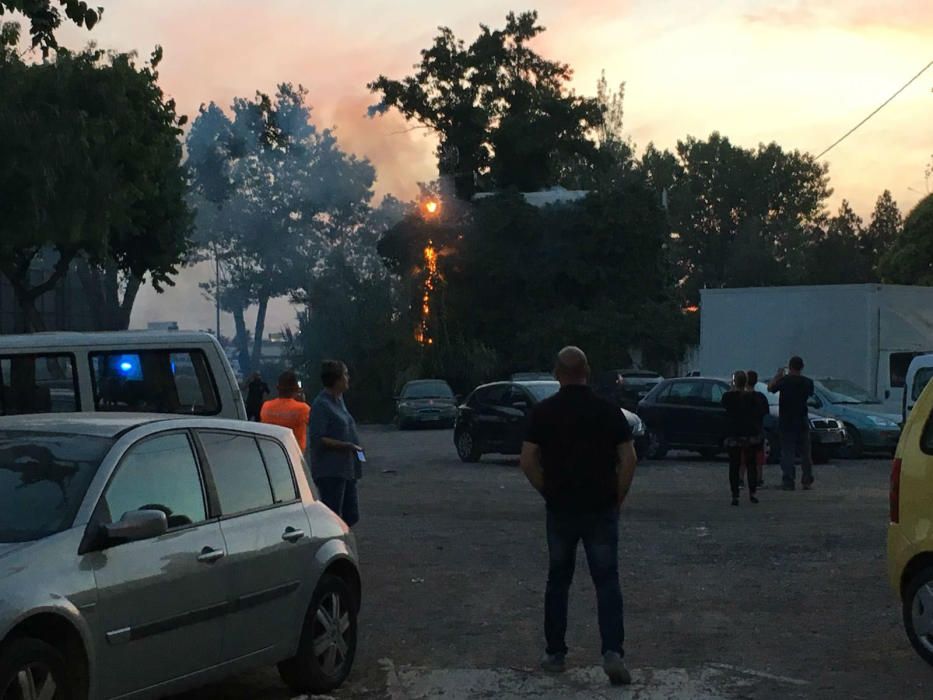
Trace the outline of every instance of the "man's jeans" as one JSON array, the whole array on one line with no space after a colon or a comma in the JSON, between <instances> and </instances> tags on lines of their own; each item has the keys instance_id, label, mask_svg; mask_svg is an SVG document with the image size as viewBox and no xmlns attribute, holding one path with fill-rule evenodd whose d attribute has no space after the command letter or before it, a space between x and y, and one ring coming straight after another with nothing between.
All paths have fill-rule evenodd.
<instances>
[{"instance_id":1,"label":"man's jeans","mask_svg":"<svg viewBox=\"0 0 933 700\"><path fill-rule=\"evenodd\" d=\"M338 477L320 477L314 480L319 492L321 501L345 521L348 526L352 527L358 522L360 517L358 501L357 484L355 480L350 480Z\"/></svg>"},{"instance_id":2,"label":"man's jeans","mask_svg":"<svg viewBox=\"0 0 933 700\"><path fill-rule=\"evenodd\" d=\"M547 511L547 539L549 551L549 570L545 600L545 630L548 654L566 654L565 638L567 623L569 591L574 573L578 541L582 540L597 596L599 625L602 642L602 653L613 651L623 653L624 634L623 617L623 601L618 572L618 545L619 509L615 507L604 511L577 513Z\"/></svg>"},{"instance_id":3,"label":"man's jeans","mask_svg":"<svg viewBox=\"0 0 933 700\"><path fill-rule=\"evenodd\" d=\"M784 485L791 486L795 484L795 465L796 457L800 458L802 469L802 483L809 486L813 481L811 446L811 438L809 428L795 429L785 429L781 429L781 462Z\"/></svg>"}]
</instances>

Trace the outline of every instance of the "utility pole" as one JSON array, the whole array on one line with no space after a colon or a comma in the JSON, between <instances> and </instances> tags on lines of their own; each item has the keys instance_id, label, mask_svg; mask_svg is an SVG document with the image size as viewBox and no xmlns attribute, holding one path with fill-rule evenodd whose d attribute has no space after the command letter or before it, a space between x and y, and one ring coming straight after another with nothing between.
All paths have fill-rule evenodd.
<instances>
[{"instance_id":1,"label":"utility pole","mask_svg":"<svg viewBox=\"0 0 933 700\"><path fill-rule=\"evenodd\" d=\"M215 267L215 335L220 342L221 332L220 324L221 320L220 287L220 264L219 257L217 253L217 248L215 243L214 247Z\"/></svg>"}]
</instances>

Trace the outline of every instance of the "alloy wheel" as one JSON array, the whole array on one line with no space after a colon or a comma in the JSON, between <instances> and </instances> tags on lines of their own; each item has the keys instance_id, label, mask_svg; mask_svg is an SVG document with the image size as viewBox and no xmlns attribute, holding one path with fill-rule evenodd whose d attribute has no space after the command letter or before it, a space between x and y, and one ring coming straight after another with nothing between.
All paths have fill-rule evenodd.
<instances>
[{"instance_id":1,"label":"alloy wheel","mask_svg":"<svg viewBox=\"0 0 933 700\"><path fill-rule=\"evenodd\" d=\"M334 677L339 675L343 667L347 663L351 642L349 635L351 628L350 612L339 594L332 591L322 598L315 615L312 642L314 655L321 669L327 676Z\"/></svg>"},{"instance_id":2,"label":"alloy wheel","mask_svg":"<svg viewBox=\"0 0 933 700\"><path fill-rule=\"evenodd\" d=\"M911 618L914 630L920 643L933 654L933 582L929 582L919 587L913 599L911 609Z\"/></svg>"},{"instance_id":3,"label":"alloy wheel","mask_svg":"<svg viewBox=\"0 0 933 700\"><path fill-rule=\"evenodd\" d=\"M0 695L0 700L55 700L58 688L55 677L51 670L46 664L39 662L33 662L25 665L18 671L13 679Z\"/></svg>"}]
</instances>

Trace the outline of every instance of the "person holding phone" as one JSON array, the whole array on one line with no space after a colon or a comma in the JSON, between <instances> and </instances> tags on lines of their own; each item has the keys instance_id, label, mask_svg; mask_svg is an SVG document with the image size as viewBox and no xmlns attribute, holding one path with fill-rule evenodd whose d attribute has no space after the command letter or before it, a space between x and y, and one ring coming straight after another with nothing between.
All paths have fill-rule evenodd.
<instances>
[{"instance_id":1,"label":"person holding phone","mask_svg":"<svg viewBox=\"0 0 933 700\"><path fill-rule=\"evenodd\" d=\"M310 438L310 462L312 478L319 491L321 501L344 520L350 528L360 520L357 483L362 476L362 464L365 460L364 450L360 445L355 421L346 406L343 396L349 389L350 381L348 369L344 362L329 360L322 363L321 378L323 388L311 405Z\"/></svg>"},{"instance_id":2,"label":"person holding phone","mask_svg":"<svg viewBox=\"0 0 933 700\"><path fill-rule=\"evenodd\" d=\"M799 456L802 467L802 487L805 491L811 488L814 481L811 448L808 401L814 393L814 382L803 374L804 362L801 357L795 356L790 359L787 368L779 368L775 376L769 384L768 388L771 393L779 393L779 422L781 449L781 461L783 476L783 489L792 492L795 488L795 460Z\"/></svg>"},{"instance_id":3,"label":"person holding phone","mask_svg":"<svg viewBox=\"0 0 933 700\"><path fill-rule=\"evenodd\" d=\"M762 421L767 408L763 409L761 403L755 399L753 392L748 391L748 376L743 370L734 372L731 389L724 394L721 402L726 411L728 430L725 442L729 455L729 475L733 506L737 506L739 502L740 470L743 463L746 465L749 497L752 503L757 504L758 469L756 459L756 452L762 438Z\"/></svg>"}]
</instances>

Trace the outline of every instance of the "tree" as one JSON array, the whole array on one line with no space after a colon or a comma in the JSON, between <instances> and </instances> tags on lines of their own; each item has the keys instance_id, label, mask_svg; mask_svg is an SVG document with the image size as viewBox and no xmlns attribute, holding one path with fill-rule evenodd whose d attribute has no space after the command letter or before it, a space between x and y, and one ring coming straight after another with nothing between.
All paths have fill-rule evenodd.
<instances>
[{"instance_id":1,"label":"tree","mask_svg":"<svg viewBox=\"0 0 933 700\"><path fill-rule=\"evenodd\" d=\"M49 50L58 48L54 33L60 26L62 21L61 14L54 0L0 0L0 17L8 11L22 13L30 22L30 32L33 47L41 47L45 56ZM85 26L91 31L103 14L103 7L91 8L83 0L57 0L57 4L64 9L66 17L80 27Z\"/></svg>"},{"instance_id":2,"label":"tree","mask_svg":"<svg viewBox=\"0 0 933 700\"><path fill-rule=\"evenodd\" d=\"M699 303L699 289L732 286L754 277L762 284L781 284L795 281L804 269L803 246L809 230L825 221L824 202L831 193L828 184L827 169L809 154L784 151L778 144L759 145L756 150L737 147L719 133L714 133L704 142L691 137L677 143L676 153L660 152L650 144L640 164L645 177L666 205L673 234L671 249L682 293L687 303ZM778 265L767 265L768 276L748 271L742 267L765 259L774 260Z\"/></svg>"},{"instance_id":3,"label":"tree","mask_svg":"<svg viewBox=\"0 0 933 700\"><path fill-rule=\"evenodd\" d=\"M157 290L169 283L186 248L191 218L184 196L186 183L178 137L185 119L176 115L174 102L163 97L156 70L163 53L158 46L145 66L137 67L135 55L90 50L75 54L60 49L53 62L26 65L11 48L0 52L0 132L9 135L0 141L0 189L5 208L0 219L0 272L9 280L31 331L45 327L36 309L36 299L55 288L76 262L100 328L126 328L139 285L147 278ZM40 258L54 261L51 273L36 284L30 270ZM8 41L16 32L3 32Z\"/></svg>"},{"instance_id":4,"label":"tree","mask_svg":"<svg viewBox=\"0 0 933 700\"><path fill-rule=\"evenodd\" d=\"M873 262L867 253L864 241L864 231L862 219L856 215L847 201L843 200L837 215L830 219L825 229L817 229L813 231L806 250L806 267L803 282L810 284L843 284L874 282Z\"/></svg>"},{"instance_id":5,"label":"tree","mask_svg":"<svg viewBox=\"0 0 933 700\"><path fill-rule=\"evenodd\" d=\"M862 236L862 250L871 262L873 269L877 271L881 260L884 254L894 243L900 233L903 226L903 219L897 204L889 190L885 190L878 199L868 228Z\"/></svg>"},{"instance_id":6,"label":"tree","mask_svg":"<svg viewBox=\"0 0 933 700\"><path fill-rule=\"evenodd\" d=\"M595 148L587 133L602 121L602 112L595 100L576 96L565 87L572 74L568 65L545 59L529 48L528 43L543 32L535 12L508 14L505 29L493 30L482 24L479 37L468 46L444 26L429 49L423 50L415 74L397 81L382 76L368 85L370 90L381 95L381 102L370 110L371 116L395 108L407 119L437 133L439 140L437 155L441 175L453 177L457 197L469 199L478 188L535 190L557 183L561 160L577 154L590 155Z\"/></svg>"},{"instance_id":7,"label":"tree","mask_svg":"<svg viewBox=\"0 0 933 700\"><path fill-rule=\"evenodd\" d=\"M911 211L905 219L902 232L896 237L891 247L883 257L880 266L881 273L885 281L902 284L909 284L933 286L933 195L928 195Z\"/></svg>"},{"instance_id":8,"label":"tree","mask_svg":"<svg viewBox=\"0 0 933 700\"><path fill-rule=\"evenodd\" d=\"M319 130L310 122L311 110L306 103L306 89L281 83L274 98L258 92L254 99L234 99L232 120L215 104L202 108L188 136L189 164L193 172L193 194L200 203L198 243L203 252L218 257L225 273L222 289L216 289L213 281L203 286L234 315L241 368L246 372L260 361L266 313L270 300L287 295L304 283L307 275L321 266L331 248L360 231L368 215L375 173L370 163L342 152L331 130ZM258 306L250 355L244 313L252 305Z\"/></svg>"}]
</instances>

